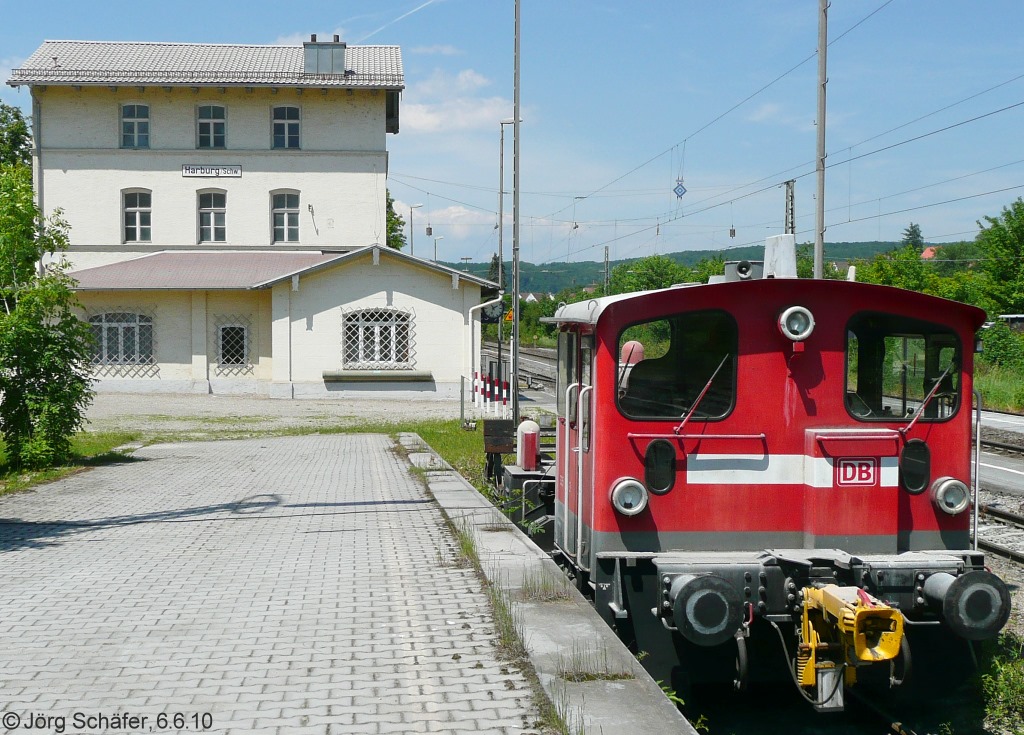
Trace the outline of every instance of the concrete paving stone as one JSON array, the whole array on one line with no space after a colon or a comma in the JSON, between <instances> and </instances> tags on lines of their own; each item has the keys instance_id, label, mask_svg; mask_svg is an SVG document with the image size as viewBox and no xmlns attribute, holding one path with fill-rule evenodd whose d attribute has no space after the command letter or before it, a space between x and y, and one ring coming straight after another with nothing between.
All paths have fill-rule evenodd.
<instances>
[{"instance_id":1,"label":"concrete paving stone","mask_svg":"<svg viewBox=\"0 0 1024 735\"><path fill-rule=\"evenodd\" d=\"M99 468L20 495L0 498L0 527L8 596L0 602L0 634L13 642L4 663L21 704L66 709L72 701L89 711L100 702L166 711L168 707L217 711L216 728L247 733L258 727L287 732L298 726L308 732L354 732L356 713L380 720L366 725L400 725L394 718L426 716L421 691L439 697L467 694L467 681L486 674L498 688L505 685L491 637L488 602L472 570L435 566L438 552L454 559L454 544L435 506L383 436L304 437L154 446L137 451L136 462ZM398 696L390 711L378 709L378 698ZM427 731L416 722L406 722L406 732ZM502 732L520 732L517 717Z\"/></svg>"}]
</instances>

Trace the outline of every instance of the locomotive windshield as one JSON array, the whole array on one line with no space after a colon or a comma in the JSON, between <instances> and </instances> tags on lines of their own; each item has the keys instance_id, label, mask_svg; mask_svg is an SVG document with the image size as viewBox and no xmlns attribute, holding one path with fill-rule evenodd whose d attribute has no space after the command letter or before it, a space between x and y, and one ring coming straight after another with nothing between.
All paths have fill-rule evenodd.
<instances>
[{"instance_id":1,"label":"locomotive windshield","mask_svg":"<svg viewBox=\"0 0 1024 735\"><path fill-rule=\"evenodd\" d=\"M618 342L619 365L617 375L617 392L620 410L628 417L647 419L679 419L692 412L691 420L713 420L725 417L733 408L735 396L738 332L735 320L723 310L705 310L674 315L632 325L620 334Z\"/></svg>"},{"instance_id":2,"label":"locomotive windshield","mask_svg":"<svg viewBox=\"0 0 1024 735\"><path fill-rule=\"evenodd\" d=\"M934 394L925 406L921 420L945 420L956 412L961 395L960 342L955 333L944 327L896 315L868 313L855 315L847 326L846 379L846 405L850 414L861 421L898 420L913 417L934 387Z\"/></svg>"}]
</instances>

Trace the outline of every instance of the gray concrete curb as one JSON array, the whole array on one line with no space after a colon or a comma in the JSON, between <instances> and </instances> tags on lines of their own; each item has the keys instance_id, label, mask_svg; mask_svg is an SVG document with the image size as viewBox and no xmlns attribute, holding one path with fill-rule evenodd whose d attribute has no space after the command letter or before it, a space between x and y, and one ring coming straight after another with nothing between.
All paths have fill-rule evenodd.
<instances>
[{"instance_id":1,"label":"gray concrete curb","mask_svg":"<svg viewBox=\"0 0 1024 735\"><path fill-rule=\"evenodd\" d=\"M573 588L550 557L536 545L443 460L416 434L406 433L398 435L411 463L425 472L429 489L451 521L473 530L481 566L489 583L503 589L522 625L528 655L542 685L552 702L568 711L568 722L587 734L638 733L697 733L609 628L586 599ZM582 660L597 664L606 671L631 674L633 678L576 682L567 681L559 674L568 664ZM570 599L551 602L525 601L522 591L524 580L546 578L555 589L566 588Z\"/></svg>"}]
</instances>

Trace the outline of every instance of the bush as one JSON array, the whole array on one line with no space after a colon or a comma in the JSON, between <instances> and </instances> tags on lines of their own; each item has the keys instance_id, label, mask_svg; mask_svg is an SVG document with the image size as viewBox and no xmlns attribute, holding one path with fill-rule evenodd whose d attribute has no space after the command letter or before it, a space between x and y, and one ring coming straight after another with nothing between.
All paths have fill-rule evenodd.
<instances>
[{"instance_id":1,"label":"bush","mask_svg":"<svg viewBox=\"0 0 1024 735\"><path fill-rule=\"evenodd\" d=\"M1018 370L1024 370L1024 334L1013 330L1005 323L1000 320L982 332L984 349L980 357L981 361L988 364Z\"/></svg>"}]
</instances>

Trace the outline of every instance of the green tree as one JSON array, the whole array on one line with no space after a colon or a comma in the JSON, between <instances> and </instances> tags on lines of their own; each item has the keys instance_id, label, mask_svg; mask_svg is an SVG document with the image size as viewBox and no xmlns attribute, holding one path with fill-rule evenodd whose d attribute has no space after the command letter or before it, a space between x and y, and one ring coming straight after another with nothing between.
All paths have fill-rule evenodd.
<instances>
[{"instance_id":1,"label":"green tree","mask_svg":"<svg viewBox=\"0 0 1024 735\"><path fill-rule=\"evenodd\" d=\"M387 191L387 208L386 212L387 230L387 247L401 251L406 245L404 230L405 220L395 212L393 199L389 191Z\"/></svg>"},{"instance_id":2,"label":"green tree","mask_svg":"<svg viewBox=\"0 0 1024 735\"><path fill-rule=\"evenodd\" d=\"M618 294L664 288L679 283L696 281L694 271L664 256L657 255L625 263L615 267L610 274L610 294Z\"/></svg>"},{"instance_id":3,"label":"green tree","mask_svg":"<svg viewBox=\"0 0 1024 735\"><path fill-rule=\"evenodd\" d=\"M889 253L881 253L869 261L857 264L857 280L875 284L892 286L918 292L939 295L941 290L939 280L927 262L922 260L918 251L914 245L909 243Z\"/></svg>"},{"instance_id":4,"label":"green tree","mask_svg":"<svg viewBox=\"0 0 1024 735\"><path fill-rule=\"evenodd\" d=\"M901 245L914 247L918 253L924 252L925 242L919 225L914 223L910 223L906 230L902 233Z\"/></svg>"},{"instance_id":5,"label":"green tree","mask_svg":"<svg viewBox=\"0 0 1024 735\"><path fill-rule=\"evenodd\" d=\"M0 103L0 165L23 164L31 164L31 141L28 123L26 119L19 108Z\"/></svg>"},{"instance_id":6,"label":"green tree","mask_svg":"<svg viewBox=\"0 0 1024 735\"><path fill-rule=\"evenodd\" d=\"M499 277L499 269L500 262L497 253L492 255L486 278L494 283L498 283L500 288L504 289L504 284L498 282L500 277L504 278L505 274L503 270Z\"/></svg>"},{"instance_id":7,"label":"green tree","mask_svg":"<svg viewBox=\"0 0 1024 735\"><path fill-rule=\"evenodd\" d=\"M58 212L43 220L34 204L27 165L0 166L0 263L5 264L0 270L0 431L5 441L8 466L35 468L60 463L70 457L71 437L84 423L84 412L92 398L89 362L93 341L89 326L76 317L73 281L65 272L67 264L62 255L68 241L68 227ZM37 263L45 252L62 254L56 263L37 271Z\"/></svg>"},{"instance_id":8,"label":"green tree","mask_svg":"<svg viewBox=\"0 0 1024 735\"><path fill-rule=\"evenodd\" d=\"M979 266L985 277L985 293L995 314L1024 313L1024 224L1024 200L1019 198L1004 209L999 217L984 217L987 226L979 222L981 230L975 241L985 256Z\"/></svg>"}]
</instances>

